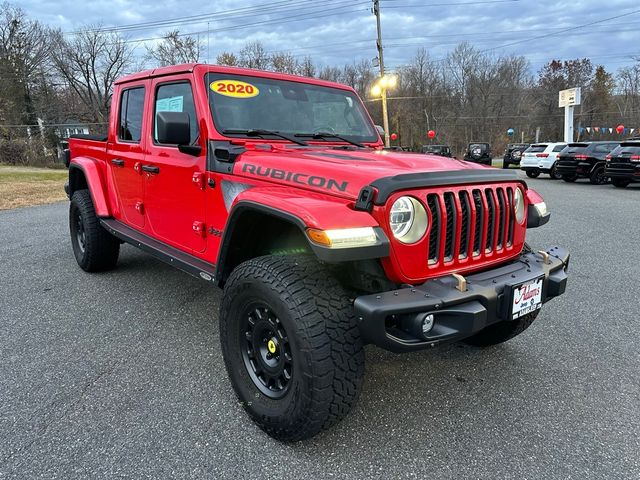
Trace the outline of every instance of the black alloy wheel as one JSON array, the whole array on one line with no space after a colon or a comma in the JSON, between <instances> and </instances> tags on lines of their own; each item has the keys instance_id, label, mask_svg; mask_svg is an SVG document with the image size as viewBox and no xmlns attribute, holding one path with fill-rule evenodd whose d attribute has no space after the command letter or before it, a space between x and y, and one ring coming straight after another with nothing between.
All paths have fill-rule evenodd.
<instances>
[{"instance_id":1,"label":"black alloy wheel","mask_svg":"<svg viewBox=\"0 0 640 480\"><path fill-rule=\"evenodd\" d=\"M606 184L608 180L605 174L605 170L604 166L600 166L602 167L597 167L592 173L590 177L590 182L593 184L597 185L601 185Z\"/></svg>"},{"instance_id":2,"label":"black alloy wheel","mask_svg":"<svg viewBox=\"0 0 640 480\"><path fill-rule=\"evenodd\" d=\"M250 377L256 387L266 396L273 399L282 398L288 391L293 373L293 358L288 336L283 324L269 306L259 300L247 306L243 316L243 320L240 332L240 346L245 366Z\"/></svg>"}]
</instances>

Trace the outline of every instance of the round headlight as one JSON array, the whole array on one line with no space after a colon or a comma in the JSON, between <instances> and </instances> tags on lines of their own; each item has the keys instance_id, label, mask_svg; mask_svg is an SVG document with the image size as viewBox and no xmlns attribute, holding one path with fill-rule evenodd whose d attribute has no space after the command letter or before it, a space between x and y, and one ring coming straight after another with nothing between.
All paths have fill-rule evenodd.
<instances>
[{"instance_id":1,"label":"round headlight","mask_svg":"<svg viewBox=\"0 0 640 480\"><path fill-rule=\"evenodd\" d=\"M389 221L392 232L396 239L404 243L415 243L423 236L427 229L428 223L428 218L425 209L419 201L411 197L405 196L397 199L393 204L390 211Z\"/></svg>"},{"instance_id":2,"label":"round headlight","mask_svg":"<svg viewBox=\"0 0 640 480\"><path fill-rule=\"evenodd\" d=\"M525 215L524 197L520 188L516 188L514 198L514 209L516 221L521 224L523 223Z\"/></svg>"}]
</instances>

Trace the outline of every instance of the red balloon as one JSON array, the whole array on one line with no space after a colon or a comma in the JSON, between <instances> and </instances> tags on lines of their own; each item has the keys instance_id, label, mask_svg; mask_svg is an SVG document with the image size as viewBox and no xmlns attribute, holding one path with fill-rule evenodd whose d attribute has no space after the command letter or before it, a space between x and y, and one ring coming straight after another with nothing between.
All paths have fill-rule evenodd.
<instances>
[{"instance_id":1,"label":"red balloon","mask_svg":"<svg viewBox=\"0 0 640 480\"><path fill-rule=\"evenodd\" d=\"M430 138L434 138L436 136L436 132L433 130L429 130L427 133L428 137Z\"/></svg>"},{"instance_id":2,"label":"red balloon","mask_svg":"<svg viewBox=\"0 0 640 480\"><path fill-rule=\"evenodd\" d=\"M616 132L619 134L623 133L625 128L624 125L621 124L616 127Z\"/></svg>"},{"instance_id":3,"label":"red balloon","mask_svg":"<svg viewBox=\"0 0 640 480\"><path fill-rule=\"evenodd\" d=\"M390 139L394 141L397 140L398 136L396 133L393 133L390 135Z\"/></svg>"}]
</instances>

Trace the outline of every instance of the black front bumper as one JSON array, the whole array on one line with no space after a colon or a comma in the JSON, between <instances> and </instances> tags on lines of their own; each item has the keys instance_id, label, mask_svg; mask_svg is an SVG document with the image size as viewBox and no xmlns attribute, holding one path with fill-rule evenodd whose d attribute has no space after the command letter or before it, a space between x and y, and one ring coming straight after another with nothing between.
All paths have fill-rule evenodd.
<instances>
[{"instance_id":1,"label":"black front bumper","mask_svg":"<svg viewBox=\"0 0 640 480\"><path fill-rule=\"evenodd\" d=\"M452 275L430 280L419 286L357 297L354 303L355 312L358 319L361 335L364 341L398 353L423 349L447 342L456 341L472 335L492 324L502 321L511 321L511 302L512 288L527 281L543 278L542 304L564 293L567 280L566 272L570 256L564 248L556 247L547 250L549 256L546 264L541 253L523 253L517 260L491 270L467 276L467 291L457 290L457 281ZM420 331L419 326L422 318L432 313L435 319L433 328L424 336Z\"/></svg>"}]
</instances>

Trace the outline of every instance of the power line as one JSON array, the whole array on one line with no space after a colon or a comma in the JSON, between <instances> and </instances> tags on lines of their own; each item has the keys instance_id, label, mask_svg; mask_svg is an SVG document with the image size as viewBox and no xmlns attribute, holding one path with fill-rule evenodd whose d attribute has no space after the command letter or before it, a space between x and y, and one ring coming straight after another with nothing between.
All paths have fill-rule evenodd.
<instances>
[{"instance_id":1,"label":"power line","mask_svg":"<svg viewBox=\"0 0 640 480\"><path fill-rule=\"evenodd\" d=\"M273 19L241 24L235 24L231 26L180 34L177 36L188 36L202 34L216 33L235 30L253 26L277 24L283 24L298 21L300 16L306 19L313 19L326 17L335 15L338 13L353 13L363 10L360 8L355 8L369 3L365 1L355 3L350 1L349 6L343 5L327 9L325 8L311 12L306 12L295 15L290 15ZM159 37L154 37L139 39L126 40L125 43L136 43L164 39L164 35Z\"/></svg>"},{"instance_id":2,"label":"power line","mask_svg":"<svg viewBox=\"0 0 640 480\"><path fill-rule=\"evenodd\" d=\"M85 29L67 32L62 32L66 35L75 35L90 32L94 33L101 32L131 31L170 25L192 23L199 20L210 21L222 17L246 16L259 12L263 12L267 9L267 13L309 4L313 6L314 0L281 0L273 2L240 8L239 8L188 16L137 23Z\"/></svg>"}]
</instances>

